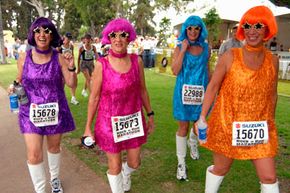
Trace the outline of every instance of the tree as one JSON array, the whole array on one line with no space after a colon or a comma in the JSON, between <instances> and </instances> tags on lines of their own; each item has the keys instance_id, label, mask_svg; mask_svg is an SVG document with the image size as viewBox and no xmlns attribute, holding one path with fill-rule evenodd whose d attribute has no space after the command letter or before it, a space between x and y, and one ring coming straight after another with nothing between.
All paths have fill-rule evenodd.
<instances>
[{"instance_id":1,"label":"tree","mask_svg":"<svg viewBox=\"0 0 290 193\"><path fill-rule=\"evenodd\" d=\"M1 2L0 4L0 49L1 53L0 51L1 63L3 64L7 63L6 60L5 52L4 41L3 25L2 24L2 15Z\"/></svg>"},{"instance_id":2,"label":"tree","mask_svg":"<svg viewBox=\"0 0 290 193\"><path fill-rule=\"evenodd\" d=\"M290 8L290 0L271 0L271 2L278 6L285 6L289 8Z\"/></svg>"},{"instance_id":3,"label":"tree","mask_svg":"<svg viewBox=\"0 0 290 193\"><path fill-rule=\"evenodd\" d=\"M83 23L81 19L81 17L77 9L73 3L69 1L63 0L63 5L65 14L64 17L64 24L61 29L61 33L63 34L67 32L69 32L72 34L73 38L77 38L79 35L79 30ZM67 3L64 3L65 2Z\"/></svg>"},{"instance_id":4,"label":"tree","mask_svg":"<svg viewBox=\"0 0 290 193\"><path fill-rule=\"evenodd\" d=\"M44 6L41 0L24 0L24 2L25 2L34 7L35 7L35 8L37 11L40 17L41 16L45 16Z\"/></svg>"},{"instance_id":5,"label":"tree","mask_svg":"<svg viewBox=\"0 0 290 193\"><path fill-rule=\"evenodd\" d=\"M208 33L208 41L210 45L215 45L217 43L218 39L219 31L219 27L222 21L217 12L215 8L211 8L208 13L205 14L205 16L204 21L207 27Z\"/></svg>"},{"instance_id":6,"label":"tree","mask_svg":"<svg viewBox=\"0 0 290 193\"><path fill-rule=\"evenodd\" d=\"M116 16L116 11L113 6L114 5L113 1L101 0L68 0L74 4L77 10L80 15L83 22L86 25L90 28L89 33L93 36L97 35L95 34L100 34L101 29L105 26L103 25Z\"/></svg>"},{"instance_id":7,"label":"tree","mask_svg":"<svg viewBox=\"0 0 290 193\"><path fill-rule=\"evenodd\" d=\"M159 36L159 40L158 44L162 44L161 45L166 47L167 45L167 39L171 36L165 32L168 31L169 28L171 24L170 19L169 19L165 17L163 18L162 19L160 23L160 30L158 32Z\"/></svg>"}]
</instances>

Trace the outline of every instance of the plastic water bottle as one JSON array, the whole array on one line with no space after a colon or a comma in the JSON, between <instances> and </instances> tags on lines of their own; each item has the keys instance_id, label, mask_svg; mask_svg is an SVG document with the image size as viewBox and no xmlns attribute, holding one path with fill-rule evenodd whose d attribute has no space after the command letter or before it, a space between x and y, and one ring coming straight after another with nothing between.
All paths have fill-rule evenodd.
<instances>
[{"instance_id":1,"label":"plastic water bottle","mask_svg":"<svg viewBox=\"0 0 290 193\"><path fill-rule=\"evenodd\" d=\"M23 105L28 103L28 99L25 91L22 85L20 84L18 83L20 82L14 81L15 93L17 94L19 101L19 103Z\"/></svg>"},{"instance_id":2,"label":"plastic water bottle","mask_svg":"<svg viewBox=\"0 0 290 193\"><path fill-rule=\"evenodd\" d=\"M200 143L205 143L207 140L207 132L206 134L207 130L207 126L208 127L206 123L200 118L197 123L198 131L198 136Z\"/></svg>"},{"instance_id":3,"label":"plastic water bottle","mask_svg":"<svg viewBox=\"0 0 290 193\"><path fill-rule=\"evenodd\" d=\"M18 97L17 94L15 94L14 92L9 95L10 104L10 108L11 112L16 113L20 112L19 111ZM14 89L14 85L10 85L10 89L12 90Z\"/></svg>"}]
</instances>

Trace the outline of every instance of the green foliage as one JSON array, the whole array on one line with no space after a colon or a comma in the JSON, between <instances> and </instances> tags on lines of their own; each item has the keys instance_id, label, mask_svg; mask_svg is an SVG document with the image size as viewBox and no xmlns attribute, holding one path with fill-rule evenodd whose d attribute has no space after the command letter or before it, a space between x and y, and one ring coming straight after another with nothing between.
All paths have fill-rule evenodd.
<instances>
[{"instance_id":1,"label":"green foliage","mask_svg":"<svg viewBox=\"0 0 290 193\"><path fill-rule=\"evenodd\" d=\"M79 29L83 22L82 21L80 15L77 10L74 4L70 1L62 0L67 2L64 4L65 15L64 18L64 24L61 30L62 35L63 34L67 32L70 32L75 40L79 35L81 32Z\"/></svg>"},{"instance_id":2,"label":"green foliage","mask_svg":"<svg viewBox=\"0 0 290 193\"><path fill-rule=\"evenodd\" d=\"M162 45L162 47L168 47L167 42L167 40L170 36L170 34L168 34L168 29L170 28L171 24L170 19L169 19L165 17L163 18L162 19L160 23L160 30L158 31L159 41L160 45L157 46L161 47L159 46Z\"/></svg>"},{"instance_id":3,"label":"green foliage","mask_svg":"<svg viewBox=\"0 0 290 193\"><path fill-rule=\"evenodd\" d=\"M222 21L218 14L217 15L217 10L214 8L213 8L209 10L209 11L205 16L204 21L207 27L208 33L209 33L208 38L210 45L214 45L216 44L218 40L219 30L219 25L220 25Z\"/></svg>"}]
</instances>

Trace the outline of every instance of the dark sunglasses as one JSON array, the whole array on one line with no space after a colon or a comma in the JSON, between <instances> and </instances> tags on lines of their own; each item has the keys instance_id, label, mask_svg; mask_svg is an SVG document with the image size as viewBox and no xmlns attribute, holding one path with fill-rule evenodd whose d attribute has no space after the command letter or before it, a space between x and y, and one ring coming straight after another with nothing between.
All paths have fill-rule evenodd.
<instances>
[{"instance_id":1,"label":"dark sunglasses","mask_svg":"<svg viewBox=\"0 0 290 193\"><path fill-rule=\"evenodd\" d=\"M196 31L200 31L201 29L201 27L199 26L190 26L186 28L189 32L190 31L193 29Z\"/></svg>"},{"instance_id":2,"label":"dark sunglasses","mask_svg":"<svg viewBox=\"0 0 290 193\"><path fill-rule=\"evenodd\" d=\"M129 33L122 31L124 32L119 33L113 32L109 33L108 36L113 39L117 38L117 36L122 39L128 38L129 37Z\"/></svg>"},{"instance_id":3,"label":"dark sunglasses","mask_svg":"<svg viewBox=\"0 0 290 193\"><path fill-rule=\"evenodd\" d=\"M256 30L260 30L266 26L265 24L259 22L255 24L250 24L246 22L246 23L243 24L242 27L244 30L249 30L253 28Z\"/></svg>"},{"instance_id":4,"label":"dark sunglasses","mask_svg":"<svg viewBox=\"0 0 290 193\"><path fill-rule=\"evenodd\" d=\"M43 29L42 27L43 30L40 29L42 28L36 27L37 28L33 29L33 32L36 33L40 34L41 32L42 31L46 34L50 34L53 32L48 28Z\"/></svg>"}]
</instances>

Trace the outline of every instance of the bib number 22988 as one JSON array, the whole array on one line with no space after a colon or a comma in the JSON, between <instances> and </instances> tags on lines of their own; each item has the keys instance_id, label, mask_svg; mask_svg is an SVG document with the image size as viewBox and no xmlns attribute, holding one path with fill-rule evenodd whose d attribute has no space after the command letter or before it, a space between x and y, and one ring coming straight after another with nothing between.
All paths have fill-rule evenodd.
<instances>
[{"instance_id":1,"label":"bib number 22988","mask_svg":"<svg viewBox=\"0 0 290 193\"><path fill-rule=\"evenodd\" d=\"M188 105L201 105L203 101L204 95L204 87L200 85L192 85L184 84L182 90L182 100L183 104Z\"/></svg>"}]
</instances>

